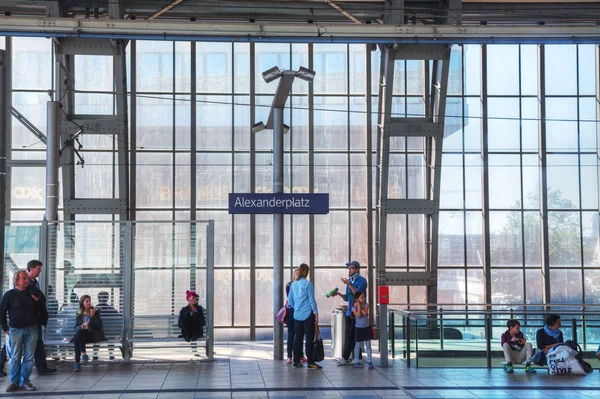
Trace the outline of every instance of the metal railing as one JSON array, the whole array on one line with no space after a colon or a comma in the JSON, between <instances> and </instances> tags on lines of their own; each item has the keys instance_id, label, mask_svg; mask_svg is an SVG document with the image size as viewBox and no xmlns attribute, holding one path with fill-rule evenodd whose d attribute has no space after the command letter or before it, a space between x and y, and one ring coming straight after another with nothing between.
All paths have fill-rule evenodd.
<instances>
[{"instance_id":1,"label":"metal railing","mask_svg":"<svg viewBox=\"0 0 600 399\"><path fill-rule=\"evenodd\" d=\"M503 360L500 338L507 328L505 323L510 319L517 319L527 340L536 348L535 335L537 330L543 327L547 315L554 313L560 315L564 340L572 340L580 344L585 354L595 353L600 341L600 305L578 304L490 304L472 305L439 304L435 305L421 305L416 309L404 309L393 307L388 309L388 346L392 358L399 356L405 359L409 368L413 363L417 367L456 367L457 359L462 359L463 365L467 366L492 368L495 360Z\"/></svg>"}]
</instances>

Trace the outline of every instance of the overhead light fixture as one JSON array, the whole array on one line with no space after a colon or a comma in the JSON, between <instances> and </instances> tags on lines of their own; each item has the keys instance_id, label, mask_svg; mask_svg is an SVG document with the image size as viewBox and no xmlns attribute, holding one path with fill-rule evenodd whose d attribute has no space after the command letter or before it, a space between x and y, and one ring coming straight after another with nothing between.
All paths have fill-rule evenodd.
<instances>
[{"instance_id":1,"label":"overhead light fixture","mask_svg":"<svg viewBox=\"0 0 600 399\"><path fill-rule=\"evenodd\" d=\"M273 67L263 72L262 75L266 83L269 83L281 77L282 73L280 69L276 66Z\"/></svg>"},{"instance_id":2,"label":"overhead light fixture","mask_svg":"<svg viewBox=\"0 0 600 399\"><path fill-rule=\"evenodd\" d=\"M289 132L290 128L288 125L284 124L283 125L283 134L287 134Z\"/></svg>"},{"instance_id":3,"label":"overhead light fixture","mask_svg":"<svg viewBox=\"0 0 600 399\"><path fill-rule=\"evenodd\" d=\"M295 75L299 78L308 82L313 82L316 72L304 67L300 67Z\"/></svg>"},{"instance_id":4,"label":"overhead light fixture","mask_svg":"<svg viewBox=\"0 0 600 399\"><path fill-rule=\"evenodd\" d=\"M257 133L265 129L265 126L263 122L262 121L257 123L256 123L251 126L251 132L253 133Z\"/></svg>"}]
</instances>

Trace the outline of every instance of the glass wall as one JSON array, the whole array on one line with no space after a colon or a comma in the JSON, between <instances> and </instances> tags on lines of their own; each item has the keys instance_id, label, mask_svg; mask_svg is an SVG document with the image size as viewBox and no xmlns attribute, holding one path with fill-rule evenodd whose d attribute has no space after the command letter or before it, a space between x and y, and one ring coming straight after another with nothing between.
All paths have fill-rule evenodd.
<instances>
[{"instance_id":1,"label":"glass wall","mask_svg":"<svg viewBox=\"0 0 600 399\"><path fill-rule=\"evenodd\" d=\"M367 138L367 123L377 123L366 115L368 100L377 112L379 51L367 51L364 45L326 44L135 42L136 79L135 150L136 219L149 220L215 219L215 325L222 338L268 337L273 321L272 216L228 215L227 198L229 192L270 192L272 188L272 132L250 133L249 125L267 119L277 82L265 84L260 73L276 65L283 70L309 66L317 72L312 88L304 81L296 80L283 117L292 130L285 136L285 192L329 192L330 214L285 216L285 279L290 279L292 268L302 262L311 263L322 323L330 324L329 311L342 303L340 299L326 299L323 294L333 288L347 272L343 264L353 258L367 266L367 190L376 191L367 185L367 156L376 164L376 152L366 154L368 138L376 149L376 127ZM465 45L452 48L444 140L440 214L438 302L460 306L493 303L511 304L543 302L544 283L552 287L550 301L557 303L600 303L600 293L595 282L600 277L598 208L597 83L596 45L545 46L527 45ZM46 103L53 91L54 62L50 39L12 38L13 106L44 132L46 121ZM115 196L118 170L115 138L90 134L81 136L85 166L77 169L76 195L107 199ZM115 108L110 77L113 67L110 58L85 56L75 61L75 112L111 114ZM422 139L395 139L391 145L390 198L421 198L425 195ZM424 219L413 215L389 217L388 224L396 245L388 246L389 270L423 270L425 255ZM11 168L11 220L41 220L44 214L45 170L33 164ZM424 76L428 66L422 61L398 61L396 67L393 113L411 117L423 115ZM155 245L149 246L147 257L164 260L164 253L178 254L171 263L157 262L156 268L172 267L177 290L191 283L191 276L182 272L190 263L188 251L180 249L173 237L188 234L175 228L144 232ZM45 146L13 118L12 160L45 160ZM425 302L425 287L397 287L391 291L394 304ZM544 263L542 222L544 197L547 201L549 279L541 278ZM147 273L146 285L171 284L173 279L153 280L161 273ZM491 291L486 294L484 276L490 274ZM481 189L484 176L489 180L489 191ZM367 84L371 84L372 99L366 99ZM485 242L484 225L489 226L489 242ZM192 148L191 132L196 131L196 145ZM543 175L548 180L545 192L541 183ZM541 109L545 109L546 121L540 121ZM195 185L191 175L195 163Z\"/></svg>"}]
</instances>

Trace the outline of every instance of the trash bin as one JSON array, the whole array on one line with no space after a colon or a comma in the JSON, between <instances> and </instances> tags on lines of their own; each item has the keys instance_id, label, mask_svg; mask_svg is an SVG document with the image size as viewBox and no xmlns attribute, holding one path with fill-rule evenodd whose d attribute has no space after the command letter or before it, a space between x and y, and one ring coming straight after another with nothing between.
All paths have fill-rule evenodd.
<instances>
[{"instance_id":1,"label":"trash bin","mask_svg":"<svg viewBox=\"0 0 600 399\"><path fill-rule=\"evenodd\" d=\"M344 306L341 308L337 308L332 311L332 320L331 343L331 358L342 358L343 348L344 348L345 330L345 314L348 306Z\"/></svg>"}]
</instances>

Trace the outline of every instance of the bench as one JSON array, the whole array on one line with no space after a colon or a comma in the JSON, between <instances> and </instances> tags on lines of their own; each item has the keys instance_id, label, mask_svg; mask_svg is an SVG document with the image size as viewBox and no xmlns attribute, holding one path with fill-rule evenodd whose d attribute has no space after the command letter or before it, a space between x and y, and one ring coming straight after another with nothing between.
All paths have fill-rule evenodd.
<instances>
[{"instance_id":1,"label":"bench","mask_svg":"<svg viewBox=\"0 0 600 399\"><path fill-rule=\"evenodd\" d=\"M173 348L191 348L192 352L195 356L199 356L198 351L198 347L205 347L205 356L208 356L208 338L206 337L207 327L204 328L204 337L192 342L187 342L180 336L181 330L178 326L178 315L140 315L132 317L132 327L127 341L129 352L125 358L127 361L132 355L134 348L170 349Z\"/></svg>"},{"instance_id":2,"label":"bench","mask_svg":"<svg viewBox=\"0 0 600 399\"><path fill-rule=\"evenodd\" d=\"M59 316L50 319L47 327L44 332L44 343L46 354L55 359L63 359L74 356L74 345L72 341L74 334L74 321L68 320ZM91 357L95 360L98 359L100 349L106 349L110 360L114 360L114 349L118 347L123 356L123 340L121 336L123 321L122 315L115 318L108 317L103 319L103 327L107 340L95 343L87 344L87 348L91 348L93 353Z\"/></svg>"}]
</instances>

